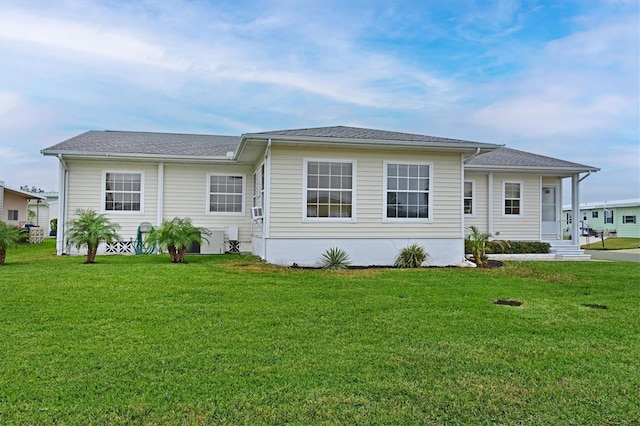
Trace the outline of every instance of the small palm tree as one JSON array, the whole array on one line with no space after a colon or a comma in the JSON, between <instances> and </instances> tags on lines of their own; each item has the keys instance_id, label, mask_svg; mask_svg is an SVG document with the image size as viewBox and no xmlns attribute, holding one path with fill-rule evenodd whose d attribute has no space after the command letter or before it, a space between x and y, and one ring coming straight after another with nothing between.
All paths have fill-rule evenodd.
<instances>
[{"instance_id":1,"label":"small palm tree","mask_svg":"<svg viewBox=\"0 0 640 426\"><path fill-rule=\"evenodd\" d=\"M15 246L20 240L23 236L25 230L7 224L4 222L0 221L0 265L4 265L6 256L6 252L8 248Z\"/></svg>"},{"instance_id":2,"label":"small palm tree","mask_svg":"<svg viewBox=\"0 0 640 426\"><path fill-rule=\"evenodd\" d=\"M68 223L67 237L70 244L74 244L77 250L86 245L87 249L87 258L85 263L89 264L94 263L98 247L101 242L112 243L120 239L116 231L120 228L120 224L112 223L104 214L99 214L93 210L89 209L78 209L75 213L77 218Z\"/></svg>"},{"instance_id":3,"label":"small palm tree","mask_svg":"<svg viewBox=\"0 0 640 426\"><path fill-rule=\"evenodd\" d=\"M479 267L486 267L488 264L488 258L486 254L487 249L493 246L503 247L509 243L499 240L492 240L492 234L480 232L478 228L472 225L468 229L471 231L468 238L470 242L470 248L474 263Z\"/></svg>"},{"instance_id":4,"label":"small palm tree","mask_svg":"<svg viewBox=\"0 0 640 426\"><path fill-rule=\"evenodd\" d=\"M162 249L167 249L173 263L183 263L186 252L194 243L202 243L203 239L206 240L201 234L207 230L193 225L190 218L180 218L176 217L170 221L164 221L161 226L153 229L146 235L145 242L148 244L156 244Z\"/></svg>"}]
</instances>

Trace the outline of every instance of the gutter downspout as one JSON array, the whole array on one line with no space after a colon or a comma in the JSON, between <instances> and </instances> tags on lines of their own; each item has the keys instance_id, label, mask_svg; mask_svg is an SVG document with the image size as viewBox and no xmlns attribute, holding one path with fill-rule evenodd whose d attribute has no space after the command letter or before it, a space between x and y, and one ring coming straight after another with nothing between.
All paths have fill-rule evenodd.
<instances>
[{"instance_id":1,"label":"gutter downspout","mask_svg":"<svg viewBox=\"0 0 640 426\"><path fill-rule=\"evenodd\" d=\"M265 153L265 168L264 175L265 183L264 193L263 230L263 252L264 260L268 262L267 253L267 241L270 235L270 215L271 193L271 154L272 140L270 137L267 142L267 147Z\"/></svg>"},{"instance_id":2,"label":"gutter downspout","mask_svg":"<svg viewBox=\"0 0 640 426\"><path fill-rule=\"evenodd\" d=\"M488 177L488 224L487 222L488 229L488 233L493 235L493 200L494 194L493 187L493 172L489 172Z\"/></svg>"},{"instance_id":3,"label":"gutter downspout","mask_svg":"<svg viewBox=\"0 0 640 426\"><path fill-rule=\"evenodd\" d=\"M61 153L57 155L60 163L59 176L59 185L60 191L58 205L58 225L56 237L56 247L57 255L65 255L64 251L66 246L66 230L67 208L68 200L67 202L68 168L66 163Z\"/></svg>"},{"instance_id":4,"label":"gutter downspout","mask_svg":"<svg viewBox=\"0 0 640 426\"><path fill-rule=\"evenodd\" d=\"M163 212L164 190L164 162L158 163L157 178L157 217L156 219L158 228L162 225L163 219Z\"/></svg>"},{"instance_id":5,"label":"gutter downspout","mask_svg":"<svg viewBox=\"0 0 640 426\"><path fill-rule=\"evenodd\" d=\"M476 152L469 157L465 158L463 161L464 164L466 164L474 158L480 154L480 149L478 146L476 149Z\"/></svg>"}]
</instances>

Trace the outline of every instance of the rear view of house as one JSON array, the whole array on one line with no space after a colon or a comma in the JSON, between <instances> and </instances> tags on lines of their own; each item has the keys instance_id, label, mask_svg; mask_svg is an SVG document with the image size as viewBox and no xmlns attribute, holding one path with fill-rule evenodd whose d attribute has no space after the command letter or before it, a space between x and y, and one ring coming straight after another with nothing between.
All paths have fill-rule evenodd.
<instances>
[{"instance_id":1,"label":"rear view of house","mask_svg":"<svg viewBox=\"0 0 640 426\"><path fill-rule=\"evenodd\" d=\"M391 265L400 249L413 242L421 244L431 255L433 265L453 265L463 259L465 228L472 224L506 239L557 240L562 238L561 207L562 179L570 176L575 209L578 205L580 180L597 168L505 148L500 145L388 131L339 126L245 134L241 136L192 135L138 132L90 131L43 150L44 155L57 156L60 162L60 199L58 253L68 252L63 226L78 208L90 208L105 214L121 225L122 240L118 249L103 247L103 251L129 251L142 223L155 226L172 217L190 217L195 224L222 235L223 251L231 249L255 253L271 264L315 266L321 253L334 246L347 250L354 265Z\"/></svg>"}]
</instances>

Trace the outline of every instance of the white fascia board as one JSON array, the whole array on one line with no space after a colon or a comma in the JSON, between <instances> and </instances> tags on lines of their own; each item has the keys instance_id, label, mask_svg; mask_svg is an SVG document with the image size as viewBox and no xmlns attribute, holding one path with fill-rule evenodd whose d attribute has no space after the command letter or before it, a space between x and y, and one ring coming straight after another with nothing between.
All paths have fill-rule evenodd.
<instances>
[{"instance_id":1,"label":"white fascia board","mask_svg":"<svg viewBox=\"0 0 640 426\"><path fill-rule=\"evenodd\" d=\"M591 172L597 172L601 170L599 168L585 167L550 167L528 166L501 166L497 165L493 166L487 165L473 165L465 164L465 169L477 171L487 171L524 172L534 172L547 174L551 174L555 173L572 175L576 173Z\"/></svg>"},{"instance_id":2,"label":"white fascia board","mask_svg":"<svg viewBox=\"0 0 640 426\"><path fill-rule=\"evenodd\" d=\"M77 151L63 151L43 150L42 154L46 156L53 156L62 155L68 158L112 158L135 159L148 159L168 161L183 161L185 160L197 162L209 162L213 161L225 163L236 163L235 159L224 156L204 156L182 155L151 154L137 153L123 153L101 152Z\"/></svg>"}]
</instances>

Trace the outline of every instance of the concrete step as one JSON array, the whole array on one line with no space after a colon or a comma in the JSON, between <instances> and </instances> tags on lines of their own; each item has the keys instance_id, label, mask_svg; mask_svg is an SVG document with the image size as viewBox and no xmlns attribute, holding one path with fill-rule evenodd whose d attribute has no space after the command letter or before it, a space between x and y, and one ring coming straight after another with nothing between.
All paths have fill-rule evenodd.
<instances>
[{"instance_id":1,"label":"concrete step","mask_svg":"<svg viewBox=\"0 0 640 426\"><path fill-rule=\"evenodd\" d=\"M550 244L550 253L554 253L557 259L570 260L587 260L591 258L591 256L587 254L576 244L570 240L556 240L552 241L545 241Z\"/></svg>"}]
</instances>

